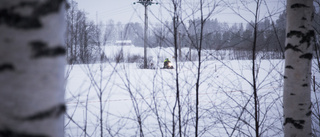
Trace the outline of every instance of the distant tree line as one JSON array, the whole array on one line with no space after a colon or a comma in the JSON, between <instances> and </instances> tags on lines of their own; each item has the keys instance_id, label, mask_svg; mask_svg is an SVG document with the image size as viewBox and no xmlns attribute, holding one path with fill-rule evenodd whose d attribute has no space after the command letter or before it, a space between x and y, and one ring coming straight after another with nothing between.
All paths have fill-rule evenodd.
<instances>
[{"instance_id":1,"label":"distant tree line","mask_svg":"<svg viewBox=\"0 0 320 137\"><path fill-rule=\"evenodd\" d=\"M250 44L248 43L252 43L253 31L253 22L248 23L245 28L243 23L237 24L233 24L230 28L227 23L221 23L216 19L214 20L208 20L204 27L205 33L204 31L205 36L204 49L213 49L217 50L228 49L247 50L251 49ZM272 22L267 18L258 24L258 32L259 30L258 39L258 46L259 44L258 50L273 51L279 51L283 50L284 42L285 23L284 12L274 24L275 27L273 29ZM276 32L280 39L281 43L278 43L275 33ZM194 28L191 25L190 28ZM195 21L198 22L198 20ZM196 32L191 32L194 33Z\"/></svg>"},{"instance_id":2,"label":"distant tree line","mask_svg":"<svg viewBox=\"0 0 320 137\"><path fill-rule=\"evenodd\" d=\"M116 23L112 20L110 20L105 23L91 21L86 16L85 12L77 8L77 3L71 0L71 8L69 9L66 17L67 23L66 43L68 51L67 57L69 63L88 63L105 58L100 46L111 45L117 40L131 40L134 45L141 47L143 46L143 23L135 23L131 22L124 24L120 22ZM251 45L253 38L253 21L246 24L242 23L235 23L231 25L225 22L221 22L217 19L208 19L204 25L203 40L202 49L207 50L230 50L234 52L234 57L228 57L232 59L242 59L251 58L248 56L243 58L243 56L248 54L251 49ZM259 22L258 25L257 52L261 52L265 58L284 58L285 27L286 15L285 11L282 12L275 21L268 18L266 18ZM163 23L151 23L149 33L149 47L151 48L160 46L165 47L173 47L173 43L174 37L171 31L172 22L167 22ZM199 33L200 19L196 19L194 20L190 20L186 27L179 27L178 43L182 47L193 49L198 48L191 45L190 41L195 41L197 38L197 33ZM318 19L320 13L316 13L315 18L315 24ZM316 30L319 30L319 25L315 25ZM163 24L169 24L166 26Z\"/></svg>"}]
</instances>

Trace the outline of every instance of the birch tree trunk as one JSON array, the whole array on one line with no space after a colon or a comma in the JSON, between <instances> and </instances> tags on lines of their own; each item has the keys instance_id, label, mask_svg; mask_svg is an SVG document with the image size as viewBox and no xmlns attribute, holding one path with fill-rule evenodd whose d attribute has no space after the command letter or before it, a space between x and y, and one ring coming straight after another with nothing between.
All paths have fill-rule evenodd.
<instances>
[{"instance_id":1,"label":"birch tree trunk","mask_svg":"<svg viewBox=\"0 0 320 137\"><path fill-rule=\"evenodd\" d=\"M312 136L311 125L311 90L310 84L311 78L311 62L313 54L312 53L313 46L312 45L312 40L314 37L314 31L312 27L313 14L314 10L313 5L313 0L287 0L287 18L285 58L284 92L283 94L284 104L284 131L285 137L303 137Z\"/></svg>"},{"instance_id":2,"label":"birch tree trunk","mask_svg":"<svg viewBox=\"0 0 320 137\"><path fill-rule=\"evenodd\" d=\"M65 47L63 46L64 26L64 17L66 6L64 0L1 0L0 3L0 137L63 137L64 135L64 113L66 108L64 102L64 87Z\"/></svg>"}]
</instances>

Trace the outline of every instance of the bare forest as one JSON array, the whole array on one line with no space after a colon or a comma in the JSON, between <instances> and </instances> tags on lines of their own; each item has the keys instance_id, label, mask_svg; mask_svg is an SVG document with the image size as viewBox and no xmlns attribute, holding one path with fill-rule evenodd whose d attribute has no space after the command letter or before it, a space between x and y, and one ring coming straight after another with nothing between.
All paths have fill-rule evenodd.
<instances>
[{"instance_id":1,"label":"bare forest","mask_svg":"<svg viewBox=\"0 0 320 137\"><path fill-rule=\"evenodd\" d=\"M170 7L162 7L171 13L172 21L164 21L159 19L157 23L149 24L148 46L148 69L143 68L143 55L133 51L144 48L144 31L143 22L131 22L125 24L111 20L107 22L95 22L86 18L86 13L77 7L77 2L70 0L70 7L66 15L67 25L66 40L68 66L66 72L67 85L66 92L66 101L68 108L65 121L65 128L66 136L181 136L284 136L284 123L288 121L283 118L283 97L284 65L285 53L289 47L285 46L286 36L286 8L273 11L264 0L247 1L243 0L234 3L222 0L218 1L201 0L197 1L168 0ZM319 1L314 1L314 19L312 23L315 35L312 40L313 45L312 74L310 86L311 92L311 102L312 136L320 136L320 92L319 88L320 56L319 43L320 30ZM246 23L237 23L231 24L220 21L214 17L226 8L231 9L237 15L239 10L246 10L251 13L253 20L246 20ZM161 70L163 60L168 57L173 61L174 70ZM128 45L115 44L116 41L131 40L131 49L127 50ZM266 8L268 14L264 16L259 15L260 8ZM247 3L255 4L254 9L246 7ZM184 10L182 6L189 7L190 11ZM295 124L299 124L298 120Z\"/></svg>"}]
</instances>

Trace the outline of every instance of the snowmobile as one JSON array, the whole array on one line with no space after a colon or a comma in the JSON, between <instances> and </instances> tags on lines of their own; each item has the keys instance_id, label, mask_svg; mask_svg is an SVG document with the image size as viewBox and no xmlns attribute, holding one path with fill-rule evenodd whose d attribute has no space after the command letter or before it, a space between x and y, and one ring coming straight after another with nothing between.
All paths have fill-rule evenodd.
<instances>
[{"instance_id":1,"label":"snowmobile","mask_svg":"<svg viewBox=\"0 0 320 137\"><path fill-rule=\"evenodd\" d=\"M166 62L163 68L164 69L173 69L174 68L172 63L170 62L172 61L168 61L167 64Z\"/></svg>"}]
</instances>

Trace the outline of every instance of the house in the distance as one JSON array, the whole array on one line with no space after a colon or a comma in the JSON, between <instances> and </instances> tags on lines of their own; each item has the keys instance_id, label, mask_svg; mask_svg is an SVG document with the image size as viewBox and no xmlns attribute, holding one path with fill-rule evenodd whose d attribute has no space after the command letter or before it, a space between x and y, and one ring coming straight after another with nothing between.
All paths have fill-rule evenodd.
<instances>
[{"instance_id":1,"label":"house in the distance","mask_svg":"<svg viewBox=\"0 0 320 137\"><path fill-rule=\"evenodd\" d=\"M117 46L135 46L133 45L131 40L117 40L114 45Z\"/></svg>"}]
</instances>

